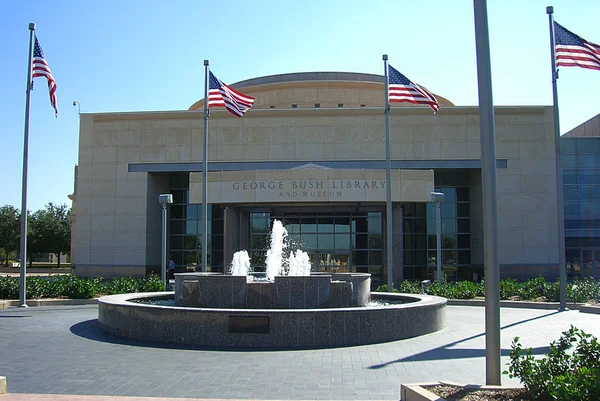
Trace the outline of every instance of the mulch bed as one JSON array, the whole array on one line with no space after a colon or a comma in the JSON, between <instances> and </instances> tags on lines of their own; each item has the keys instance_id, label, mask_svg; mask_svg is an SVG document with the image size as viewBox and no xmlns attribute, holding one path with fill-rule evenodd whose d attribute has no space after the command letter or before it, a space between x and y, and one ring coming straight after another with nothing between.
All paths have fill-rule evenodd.
<instances>
[{"instance_id":1,"label":"mulch bed","mask_svg":"<svg viewBox=\"0 0 600 401\"><path fill-rule=\"evenodd\" d=\"M448 401L533 401L527 390L523 389L504 389L484 390L471 387L466 388L442 384L438 385L430 386L425 387L427 390Z\"/></svg>"}]
</instances>

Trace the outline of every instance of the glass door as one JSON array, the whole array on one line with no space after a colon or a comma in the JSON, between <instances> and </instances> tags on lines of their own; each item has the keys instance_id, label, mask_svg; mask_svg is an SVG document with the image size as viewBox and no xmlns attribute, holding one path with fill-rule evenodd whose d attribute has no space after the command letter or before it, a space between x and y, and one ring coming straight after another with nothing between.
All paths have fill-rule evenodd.
<instances>
[{"instance_id":1,"label":"glass door","mask_svg":"<svg viewBox=\"0 0 600 401\"><path fill-rule=\"evenodd\" d=\"M313 271L336 273L343 273L350 272L351 263L350 262L350 251L330 250L317 250L311 256L311 262L313 267Z\"/></svg>"},{"instance_id":2,"label":"glass door","mask_svg":"<svg viewBox=\"0 0 600 401\"><path fill-rule=\"evenodd\" d=\"M600 250L596 249L582 249L581 266L581 277L587 277L600 278Z\"/></svg>"}]
</instances>

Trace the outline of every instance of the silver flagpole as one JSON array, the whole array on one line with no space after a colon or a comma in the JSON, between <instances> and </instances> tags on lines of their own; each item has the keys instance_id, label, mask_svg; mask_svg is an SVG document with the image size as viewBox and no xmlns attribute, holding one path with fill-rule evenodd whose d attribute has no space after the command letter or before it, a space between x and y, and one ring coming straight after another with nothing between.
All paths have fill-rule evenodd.
<instances>
[{"instance_id":1,"label":"silver flagpole","mask_svg":"<svg viewBox=\"0 0 600 401\"><path fill-rule=\"evenodd\" d=\"M27 185L28 163L28 148L29 126L30 93L32 89L32 57L33 43L35 27L35 23L29 23L30 37L28 57L28 70L27 75L26 98L24 137L23 160L22 187L21 220L20 257L20 307L27 307L26 300L26 275L27 253Z\"/></svg>"},{"instance_id":2,"label":"silver flagpole","mask_svg":"<svg viewBox=\"0 0 600 401\"><path fill-rule=\"evenodd\" d=\"M486 0L474 0L474 12L478 85L479 103L482 177L483 213L484 247L485 289L486 377L486 385L501 385L500 308L498 236L497 189L496 168L495 130L489 38Z\"/></svg>"},{"instance_id":3,"label":"silver flagpole","mask_svg":"<svg viewBox=\"0 0 600 401\"><path fill-rule=\"evenodd\" d=\"M208 232L208 223L207 190L208 146L208 121L209 117L208 102L209 60L204 60L205 72L205 89L204 112L204 126L203 149L203 182L202 205L202 262L201 271L206 272L207 270L207 264L208 242L207 238Z\"/></svg>"},{"instance_id":4,"label":"silver flagpole","mask_svg":"<svg viewBox=\"0 0 600 401\"><path fill-rule=\"evenodd\" d=\"M566 277L565 244L564 221L563 190L563 183L560 144L560 135L559 116L557 86L558 72L556 68L554 31L553 20L553 7L549 5L546 9L549 19L549 24L551 51L552 84L553 88L553 104L554 122L556 181L558 232L559 268L560 292L560 298L559 311L566 311Z\"/></svg>"},{"instance_id":5,"label":"silver flagpole","mask_svg":"<svg viewBox=\"0 0 600 401\"><path fill-rule=\"evenodd\" d=\"M385 54L382 57L384 64L385 90L385 118L386 140L386 220L387 254L387 282L388 292L392 292L393 288L393 251L392 228L392 208L391 185L391 166L390 143L390 127L389 116L390 112L389 97L389 81L387 60L389 55Z\"/></svg>"}]
</instances>

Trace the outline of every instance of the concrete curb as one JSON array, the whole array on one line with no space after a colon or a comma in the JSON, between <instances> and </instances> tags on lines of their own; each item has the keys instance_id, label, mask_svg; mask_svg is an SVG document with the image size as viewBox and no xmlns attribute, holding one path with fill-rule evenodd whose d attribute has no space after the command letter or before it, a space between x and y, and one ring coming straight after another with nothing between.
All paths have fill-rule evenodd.
<instances>
[{"instance_id":1,"label":"concrete curb","mask_svg":"<svg viewBox=\"0 0 600 401\"><path fill-rule=\"evenodd\" d=\"M92 299L37 299L27 300L26 302L29 307L46 306L55 306L78 305L86 305L97 304L97 297ZM17 307L21 304L19 300L0 300L0 309L7 309L10 307Z\"/></svg>"},{"instance_id":2,"label":"concrete curb","mask_svg":"<svg viewBox=\"0 0 600 401\"><path fill-rule=\"evenodd\" d=\"M0 395L2 395L6 394L7 390L6 377L2 376L0 376Z\"/></svg>"},{"instance_id":3,"label":"concrete curb","mask_svg":"<svg viewBox=\"0 0 600 401\"><path fill-rule=\"evenodd\" d=\"M487 390L510 389L522 389L524 386L497 386L485 385L463 384L447 381L438 381L440 382L422 383L401 384L401 401L446 401L446 399L440 397L426 389L427 386L432 386L440 384L470 389Z\"/></svg>"},{"instance_id":4,"label":"concrete curb","mask_svg":"<svg viewBox=\"0 0 600 401\"><path fill-rule=\"evenodd\" d=\"M512 301L500 300L500 306L503 307L537 309L554 310L558 310L560 303L558 302L542 302L520 301ZM485 300L481 299L448 299L447 305L462 306L485 306ZM583 304L577 303L567 303L567 308L571 310L579 310Z\"/></svg>"}]
</instances>

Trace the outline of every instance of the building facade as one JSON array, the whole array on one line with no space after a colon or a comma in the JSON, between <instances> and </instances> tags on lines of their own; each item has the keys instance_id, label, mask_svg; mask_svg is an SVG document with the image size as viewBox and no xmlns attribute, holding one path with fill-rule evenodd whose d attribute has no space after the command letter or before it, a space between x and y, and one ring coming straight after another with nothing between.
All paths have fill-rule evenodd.
<instances>
[{"instance_id":1,"label":"building facade","mask_svg":"<svg viewBox=\"0 0 600 401\"><path fill-rule=\"evenodd\" d=\"M208 133L208 271L226 271L236 250L246 249L256 270L263 268L272 219L281 219L289 233L290 247L308 251L313 270L370 272L376 280L386 281L386 252L394 252L393 280L429 278L436 269L435 206L430 202L432 190L446 194L442 209L442 264L448 280L483 278L483 236L479 107L458 107L437 94L442 108L435 116L428 107L394 103L390 117L392 173L393 249L386 249L386 196L384 94L383 76L343 73L295 73L257 78L233 84L235 88L256 98L255 106L241 119L223 110L211 110ZM180 270L202 269L202 211L203 99L184 111L81 114L79 156L74 195L73 268L78 276L143 275L161 266L161 208L157 200L159 193L173 193L174 201L169 210L168 249ZM500 262L501 276L523 278L541 274L552 279L558 275L556 176L552 108L547 106L495 107Z\"/></svg>"}]
</instances>

